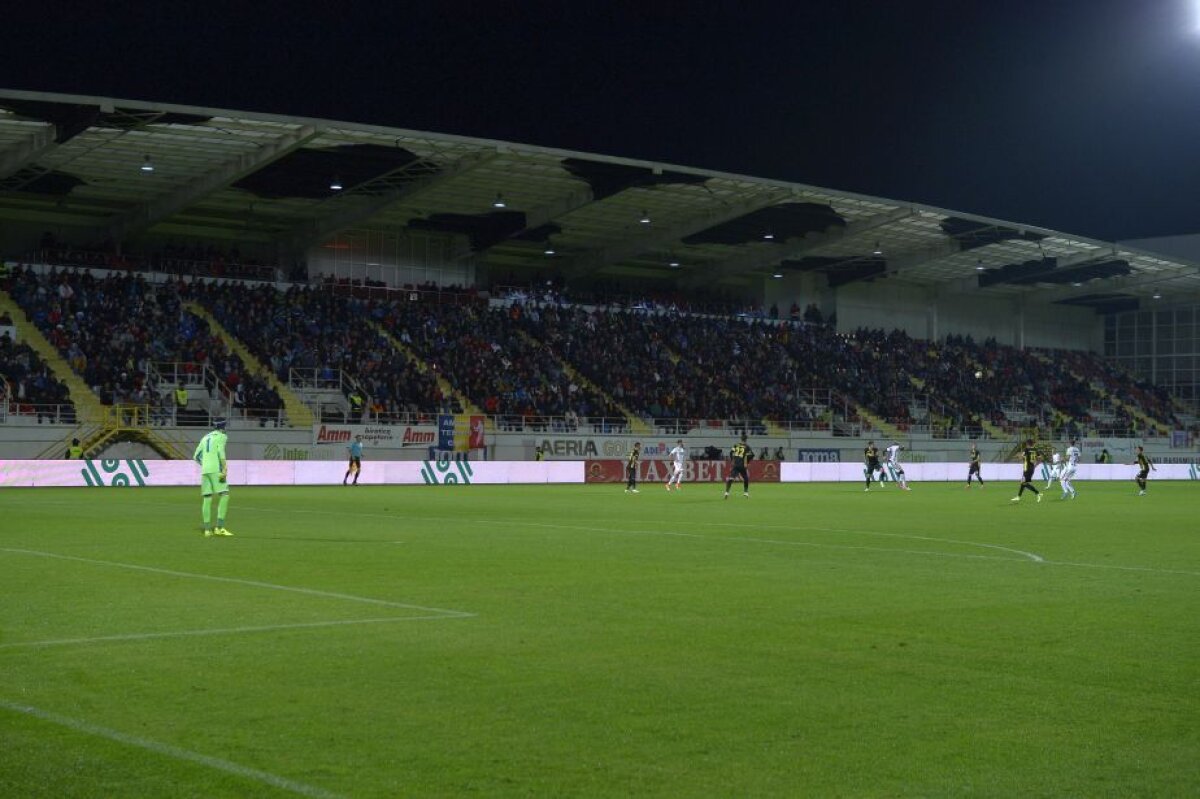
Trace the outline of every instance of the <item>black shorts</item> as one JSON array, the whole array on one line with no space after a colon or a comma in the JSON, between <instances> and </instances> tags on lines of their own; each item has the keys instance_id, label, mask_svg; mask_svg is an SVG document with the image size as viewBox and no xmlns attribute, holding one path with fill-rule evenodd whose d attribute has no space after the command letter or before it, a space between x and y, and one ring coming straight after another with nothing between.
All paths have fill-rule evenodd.
<instances>
[{"instance_id":1,"label":"black shorts","mask_svg":"<svg viewBox=\"0 0 1200 799\"><path fill-rule=\"evenodd\" d=\"M745 465L734 465L731 470L730 475L730 479L740 478L748 481L748 473Z\"/></svg>"},{"instance_id":2,"label":"black shorts","mask_svg":"<svg viewBox=\"0 0 1200 799\"><path fill-rule=\"evenodd\" d=\"M873 459L868 461L866 465L866 470L870 473L881 470L881 465L878 459Z\"/></svg>"},{"instance_id":3,"label":"black shorts","mask_svg":"<svg viewBox=\"0 0 1200 799\"><path fill-rule=\"evenodd\" d=\"M1138 472L1136 479L1143 480L1148 479L1149 470L1147 469L1143 469Z\"/></svg>"},{"instance_id":4,"label":"black shorts","mask_svg":"<svg viewBox=\"0 0 1200 799\"><path fill-rule=\"evenodd\" d=\"M1030 467L1024 471L1023 476L1023 482L1028 483L1032 482L1036 467Z\"/></svg>"},{"instance_id":5,"label":"black shorts","mask_svg":"<svg viewBox=\"0 0 1200 799\"><path fill-rule=\"evenodd\" d=\"M969 469L969 474L976 474L980 472L980 463L975 462L970 464Z\"/></svg>"}]
</instances>

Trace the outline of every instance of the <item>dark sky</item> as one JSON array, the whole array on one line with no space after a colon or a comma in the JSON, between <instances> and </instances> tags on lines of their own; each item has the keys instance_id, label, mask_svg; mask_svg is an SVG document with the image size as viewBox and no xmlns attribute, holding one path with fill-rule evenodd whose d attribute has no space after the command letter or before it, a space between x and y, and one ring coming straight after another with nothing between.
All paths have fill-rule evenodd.
<instances>
[{"instance_id":1,"label":"dark sky","mask_svg":"<svg viewBox=\"0 0 1200 799\"><path fill-rule=\"evenodd\" d=\"M116 12L91 4L28 3L6 10L0 52L0 86L310 116L502 139L770 177L924 203L1110 240L1200 231L1200 0L1015 0L944 3L856 2L721 4L690 2L591 3L427 2L368 11L351 4L131 3L132 11Z\"/></svg>"}]
</instances>

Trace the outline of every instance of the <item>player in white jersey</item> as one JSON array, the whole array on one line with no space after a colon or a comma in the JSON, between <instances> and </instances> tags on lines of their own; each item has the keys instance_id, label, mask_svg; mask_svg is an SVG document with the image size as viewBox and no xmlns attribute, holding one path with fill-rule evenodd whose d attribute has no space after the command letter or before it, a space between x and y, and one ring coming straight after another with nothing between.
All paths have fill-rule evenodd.
<instances>
[{"instance_id":1,"label":"player in white jersey","mask_svg":"<svg viewBox=\"0 0 1200 799\"><path fill-rule=\"evenodd\" d=\"M1076 440L1072 440L1066 451L1066 462L1061 466L1059 479L1063 491L1061 499L1076 498L1076 492L1072 485L1072 481L1075 475L1077 466L1081 453Z\"/></svg>"},{"instance_id":2,"label":"player in white jersey","mask_svg":"<svg viewBox=\"0 0 1200 799\"><path fill-rule=\"evenodd\" d=\"M1047 482L1045 488L1049 488L1053 482L1059 478L1062 468L1062 455L1057 451L1052 451L1051 463L1048 467L1047 474Z\"/></svg>"},{"instance_id":3,"label":"player in white jersey","mask_svg":"<svg viewBox=\"0 0 1200 799\"><path fill-rule=\"evenodd\" d=\"M899 461L900 454L904 447L896 442L886 448L885 453L887 468L897 482L902 490L911 490L908 485L904 471Z\"/></svg>"},{"instance_id":4,"label":"player in white jersey","mask_svg":"<svg viewBox=\"0 0 1200 799\"><path fill-rule=\"evenodd\" d=\"M681 438L677 444L669 453L672 458L672 471L666 483L665 487L667 491L672 490L672 484L676 490L681 490L681 481L683 478L685 465L687 458L687 450L683 443Z\"/></svg>"}]
</instances>

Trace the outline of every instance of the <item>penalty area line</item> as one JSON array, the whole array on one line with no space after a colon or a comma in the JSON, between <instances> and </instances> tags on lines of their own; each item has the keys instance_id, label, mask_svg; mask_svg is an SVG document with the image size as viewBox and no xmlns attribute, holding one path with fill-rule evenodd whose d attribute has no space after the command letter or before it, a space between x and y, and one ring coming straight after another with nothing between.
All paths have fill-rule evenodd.
<instances>
[{"instance_id":1,"label":"penalty area line","mask_svg":"<svg viewBox=\"0 0 1200 799\"><path fill-rule=\"evenodd\" d=\"M142 641L175 638L274 632L332 627L390 623L411 621L444 620L458 617L439 614L433 615L345 620L224 628L212 628L144 633L119 634L102 636L55 639L0 644L0 650L93 644L112 642Z\"/></svg>"},{"instance_id":2,"label":"penalty area line","mask_svg":"<svg viewBox=\"0 0 1200 799\"><path fill-rule=\"evenodd\" d=\"M860 551L995 561L1044 563L1043 559L1036 555L993 545L975 545L1011 552L1022 557L1008 557L997 555L945 552L856 545L783 540L753 537L740 537L686 533L658 530L629 530L584 526L560 525L524 521L488 520L478 520L482 524L505 524L556 529L598 532L620 535L670 537L729 543L745 543L778 546ZM916 536L901 536L897 537L953 543L945 539L935 539Z\"/></svg>"},{"instance_id":3,"label":"penalty area line","mask_svg":"<svg viewBox=\"0 0 1200 799\"><path fill-rule=\"evenodd\" d=\"M155 567L67 555L37 550L10 548L0 548L0 552L27 555L102 566L187 578L242 585L259 588L297 593L305 595L359 602L367 604L433 613L449 617L473 617L477 614L457 610L431 607L301 587L283 585L245 579L187 572Z\"/></svg>"},{"instance_id":4,"label":"penalty area line","mask_svg":"<svg viewBox=\"0 0 1200 799\"><path fill-rule=\"evenodd\" d=\"M271 786L291 793L316 799L341 799L340 795L332 793L321 788L286 778L269 772L140 737L34 707L0 699L0 708L37 719L81 733L110 740L128 746L145 750L177 760L189 762L200 765L238 777Z\"/></svg>"}]
</instances>

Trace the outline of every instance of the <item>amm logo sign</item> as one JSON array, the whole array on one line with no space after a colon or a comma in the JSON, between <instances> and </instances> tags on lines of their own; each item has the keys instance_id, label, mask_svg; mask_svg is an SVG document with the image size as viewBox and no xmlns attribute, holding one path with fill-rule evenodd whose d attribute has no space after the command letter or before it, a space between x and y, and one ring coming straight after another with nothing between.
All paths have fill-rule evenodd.
<instances>
[{"instance_id":1,"label":"amm logo sign","mask_svg":"<svg viewBox=\"0 0 1200 799\"><path fill-rule=\"evenodd\" d=\"M424 461L420 473L426 485L460 484L470 484L473 471L469 462L463 461L439 460L435 461Z\"/></svg>"},{"instance_id":2,"label":"amm logo sign","mask_svg":"<svg viewBox=\"0 0 1200 799\"><path fill-rule=\"evenodd\" d=\"M93 487L101 487L112 486L123 487L131 485L131 480L135 480L138 486L146 486L145 480L149 475L149 471L143 460L131 460L123 461L115 459L104 459L99 461L100 469L96 467L96 461L87 460L81 473L87 485ZM122 471L122 463L129 472ZM112 477L106 482L108 476Z\"/></svg>"}]
</instances>

